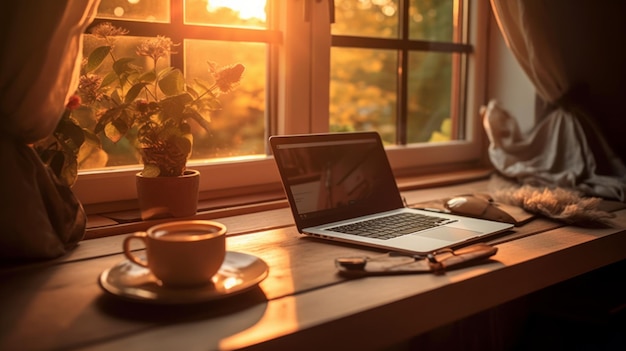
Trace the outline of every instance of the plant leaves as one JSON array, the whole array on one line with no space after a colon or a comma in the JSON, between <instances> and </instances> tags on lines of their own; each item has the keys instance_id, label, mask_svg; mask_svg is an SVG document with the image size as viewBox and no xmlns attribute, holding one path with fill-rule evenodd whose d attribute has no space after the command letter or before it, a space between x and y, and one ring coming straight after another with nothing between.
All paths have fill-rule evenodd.
<instances>
[{"instance_id":1,"label":"plant leaves","mask_svg":"<svg viewBox=\"0 0 626 351\"><path fill-rule=\"evenodd\" d=\"M81 127L70 119L61 119L59 122L55 131L55 134L60 138L64 145L64 149L70 152L76 153L85 140L85 136Z\"/></svg>"},{"instance_id":2,"label":"plant leaves","mask_svg":"<svg viewBox=\"0 0 626 351\"><path fill-rule=\"evenodd\" d=\"M221 102L217 99L204 99L203 102L203 107L213 111L221 110L222 109L222 105Z\"/></svg>"},{"instance_id":3,"label":"plant leaves","mask_svg":"<svg viewBox=\"0 0 626 351\"><path fill-rule=\"evenodd\" d=\"M138 77L138 81L142 82L151 83L155 81L156 79L156 75L153 69L149 71L144 73Z\"/></svg>"},{"instance_id":4,"label":"plant leaves","mask_svg":"<svg viewBox=\"0 0 626 351\"><path fill-rule=\"evenodd\" d=\"M99 67L107 56L111 52L112 48L111 46L102 46L97 48L92 51L88 58L87 63L84 68L85 74L93 71Z\"/></svg>"},{"instance_id":5,"label":"plant leaves","mask_svg":"<svg viewBox=\"0 0 626 351\"><path fill-rule=\"evenodd\" d=\"M200 78L195 78L194 80L197 85L202 88L205 92L210 90L211 83L210 83L207 81Z\"/></svg>"},{"instance_id":6,"label":"plant leaves","mask_svg":"<svg viewBox=\"0 0 626 351\"><path fill-rule=\"evenodd\" d=\"M114 107L114 108L109 109L104 113L101 115L97 122L95 127L94 128L94 133L98 134L99 133L104 130L106 125L107 125L113 120L119 117L122 111L122 108L118 107Z\"/></svg>"},{"instance_id":7,"label":"plant leaves","mask_svg":"<svg viewBox=\"0 0 626 351\"><path fill-rule=\"evenodd\" d=\"M116 75L114 71L110 71L103 79L100 85L101 89L102 88L106 87L114 83L118 80L118 76Z\"/></svg>"},{"instance_id":8,"label":"plant leaves","mask_svg":"<svg viewBox=\"0 0 626 351\"><path fill-rule=\"evenodd\" d=\"M173 96L178 95L184 93L185 81L184 76L180 70L174 69L166 74L160 79L158 84L160 89L165 95L169 96Z\"/></svg>"},{"instance_id":9,"label":"plant leaves","mask_svg":"<svg viewBox=\"0 0 626 351\"><path fill-rule=\"evenodd\" d=\"M176 137L175 139L175 143L176 147L181 153L185 155L189 155L191 153L192 149L192 139L191 135L187 136L188 134L184 135L186 136Z\"/></svg>"},{"instance_id":10,"label":"plant leaves","mask_svg":"<svg viewBox=\"0 0 626 351\"><path fill-rule=\"evenodd\" d=\"M135 69L131 67L130 63L134 62L134 58L121 58L119 59L113 63L113 69L115 73L119 76L126 76L135 71L137 71Z\"/></svg>"},{"instance_id":11,"label":"plant leaves","mask_svg":"<svg viewBox=\"0 0 626 351\"><path fill-rule=\"evenodd\" d=\"M76 157L65 157L65 162L63 167L60 171L60 177L63 182L70 187L74 184L78 176L78 163Z\"/></svg>"},{"instance_id":12,"label":"plant leaves","mask_svg":"<svg viewBox=\"0 0 626 351\"><path fill-rule=\"evenodd\" d=\"M124 102L128 104L129 103L133 102L141 92L148 83L142 82L134 85L129 89L125 97Z\"/></svg>"},{"instance_id":13,"label":"plant leaves","mask_svg":"<svg viewBox=\"0 0 626 351\"><path fill-rule=\"evenodd\" d=\"M190 118L197 122L200 126L208 132L210 132L211 131L210 126L210 120L205 119L201 114L194 110L188 110L185 114L185 118Z\"/></svg>"},{"instance_id":14,"label":"plant leaves","mask_svg":"<svg viewBox=\"0 0 626 351\"><path fill-rule=\"evenodd\" d=\"M57 176L62 177L62 173L65 162L66 156L64 152L60 152L58 151L49 154L48 164L49 166Z\"/></svg>"},{"instance_id":15,"label":"plant leaves","mask_svg":"<svg viewBox=\"0 0 626 351\"><path fill-rule=\"evenodd\" d=\"M104 126L104 133L106 137L115 143L120 140L122 135L112 123L110 123Z\"/></svg>"},{"instance_id":16,"label":"plant leaves","mask_svg":"<svg viewBox=\"0 0 626 351\"><path fill-rule=\"evenodd\" d=\"M191 86L187 86L186 88L188 93L194 98L192 99L196 99L200 96L198 92Z\"/></svg>"},{"instance_id":17,"label":"plant leaves","mask_svg":"<svg viewBox=\"0 0 626 351\"><path fill-rule=\"evenodd\" d=\"M191 132L191 126L187 123L186 122L180 124L179 129L183 136L192 135Z\"/></svg>"},{"instance_id":18,"label":"plant leaves","mask_svg":"<svg viewBox=\"0 0 626 351\"><path fill-rule=\"evenodd\" d=\"M175 68L170 66L167 66L158 72L158 76L161 77L163 77L168 74L172 71L176 69Z\"/></svg>"},{"instance_id":19,"label":"plant leaves","mask_svg":"<svg viewBox=\"0 0 626 351\"><path fill-rule=\"evenodd\" d=\"M84 141L86 144L90 144L96 147L100 148L102 145L102 143L100 139L96 134L85 128L83 128L84 137Z\"/></svg>"},{"instance_id":20,"label":"plant leaves","mask_svg":"<svg viewBox=\"0 0 626 351\"><path fill-rule=\"evenodd\" d=\"M104 131L105 135L113 142L116 143L125 135L129 128L129 126L123 118L119 118L114 120L110 123L105 126Z\"/></svg>"},{"instance_id":21,"label":"plant leaves","mask_svg":"<svg viewBox=\"0 0 626 351\"><path fill-rule=\"evenodd\" d=\"M163 120L173 120L177 122L183 119L183 112L187 103L191 102L193 99L188 93L184 93L179 95L169 97L162 100L160 104L162 109L162 116Z\"/></svg>"},{"instance_id":22,"label":"plant leaves","mask_svg":"<svg viewBox=\"0 0 626 351\"><path fill-rule=\"evenodd\" d=\"M154 164L150 163L145 163L141 174L145 177L158 177L160 173L160 170L158 166Z\"/></svg>"},{"instance_id":23,"label":"plant leaves","mask_svg":"<svg viewBox=\"0 0 626 351\"><path fill-rule=\"evenodd\" d=\"M81 147L78 153L77 157L77 161L80 169L93 168L102 168L106 166L108 159L108 154L102 149L100 145L96 146L89 142L85 142Z\"/></svg>"}]
</instances>

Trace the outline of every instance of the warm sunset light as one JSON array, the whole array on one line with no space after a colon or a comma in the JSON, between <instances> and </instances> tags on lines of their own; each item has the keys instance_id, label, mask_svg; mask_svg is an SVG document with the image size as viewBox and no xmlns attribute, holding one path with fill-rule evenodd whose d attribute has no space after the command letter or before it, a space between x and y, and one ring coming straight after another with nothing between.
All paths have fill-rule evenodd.
<instances>
[{"instance_id":1,"label":"warm sunset light","mask_svg":"<svg viewBox=\"0 0 626 351\"><path fill-rule=\"evenodd\" d=\"M266 17L265 8L266 4L266 0L240 0L236 1L228 0L207 0L207 11L212 12L219 8L227 7L237 12L241 19L247 19L256 18L265 21Z\"/></svg>"}]
</instances>

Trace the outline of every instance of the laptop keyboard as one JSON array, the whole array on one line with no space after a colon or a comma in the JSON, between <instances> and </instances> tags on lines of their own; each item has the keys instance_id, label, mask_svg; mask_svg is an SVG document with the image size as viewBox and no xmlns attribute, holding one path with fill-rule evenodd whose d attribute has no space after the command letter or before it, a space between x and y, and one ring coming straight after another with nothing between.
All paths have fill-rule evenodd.
<instances>
[{"instance_id":1,"label":"laptop keyboard","mask_svg":"<svg viewBox=\"0 0 626 351\"><path fill-rule=\"evenodd\" d=\"M328 230L344 233L385 240L446 224L455 221L450 219L416 213L405 212L388 216L376 218L360 222L329 228Z\"/></svg>"}]
</instances>

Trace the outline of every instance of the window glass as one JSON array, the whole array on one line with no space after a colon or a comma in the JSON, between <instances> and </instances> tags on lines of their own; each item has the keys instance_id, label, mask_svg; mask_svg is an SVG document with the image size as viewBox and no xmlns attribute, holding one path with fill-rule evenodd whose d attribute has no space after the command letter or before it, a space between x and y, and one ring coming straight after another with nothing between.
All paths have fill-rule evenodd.
<instances>
[{"instance_id":1,"label":"window glass","mask_svg":"<svg viewBox=\"0 0 626 351\"><path fill-rule=\"evenodd\" d=\"M410 52L409 57L408 92L408 110L407 131L408 143L414 143L450 140L452 88L452 54L444 53L420 52Z\"/></svg>"},{"instance_id":2,"label":"window glass","mask_svg":"<svg viewBox=\"0 0 626 351\"><path fill-rule=\"evenodd\" d=\"M350 35L370 37L393 38L397 38L399 25L398 8L398 0L364 0L360 1L350 0L335 0L335 22L332 27L332 34L339 35Z\"/></svg>"},{"instance_id":3,"label":"window glass","mask_svg":"<svg viewBox=\"0 0 626 351\"><path fill-rule=\"evenodd\" d=\"M454 38L461 38L461 18L458 14L459 0L409 0L405 1L379 0L364 0L356 1L343 0L335 2L337 7L336 22L332 24L332 41L330 75L330 131L377 130L388 144L409 144L458 139L465 135L459 128L464 125L461 120L464 116L460 104L465 93L460 74L467 71L460 66L466 61L452 58L467 54L468 47L454 42Z\"/></svg>"},{"instance_id":4,"label":"window glass","mask_svg":"<svg viewBox=\"0 0 626 351\"><path fill-rule=\"evenodd\" d=\"M455 10L458 5L458 0L410 0L409 17L409 38L416 40L423 40L449 42L453 41L454 28L457 26L456 19L457 21Z\"/></svg>"},{"instance_id":5,"label":"window glass","mask_svg":"<svg viewBox=\"0 0 626 351\"><path fill-rule=\"evenodd\" d=\"M208 0L185 0L185 23L191 24L210 25L221 25L257 28L267 28L266 0Z\"/></svg>"},{"instance_id":6,"label":"window glass","mask_svg":"<svg viewBox=\"0 0 626 351\"><path fill-rule=\"evenodd\" d=\"M97 15L99 18L116 19L151 22L170 22L170 0L102 0L99 6Z\"/></svg>"},{"instance_id":7,"label":"window glass","mask_svg":"<svg viewBox=\"0 0 626 351\"><path fill-rule=\"evenodd\" d=\"M395 125L396 121L397 53L391 50L339 48L335 47L331 49L330 112L330 131L335 132L376 130L380 133L383 140L388 143L394 143L396 132Z\"/></svg>"},{"instance_id":8,"label":"window glass","mask_svg":"<svg viewBox=\"0 0 626 351\"><path fill-rule=\"evenodd\" d=\"M185 40L185 47L186 56L185 69L187 76L187 84L193 86L197 83L211 85L207 68L207 61L213 61L219 66L225 66L243 62L245 69L244 76L239 86L229 93L219 96L222 108L207 115L210 120L211 133L201 128L194 128L194 141L191 159L203 159L252 155L265 153L265 110L267 66L264 59L267 55L267 44L261 43L252 43L194 40Z\"/></svg>"}]
</instances>

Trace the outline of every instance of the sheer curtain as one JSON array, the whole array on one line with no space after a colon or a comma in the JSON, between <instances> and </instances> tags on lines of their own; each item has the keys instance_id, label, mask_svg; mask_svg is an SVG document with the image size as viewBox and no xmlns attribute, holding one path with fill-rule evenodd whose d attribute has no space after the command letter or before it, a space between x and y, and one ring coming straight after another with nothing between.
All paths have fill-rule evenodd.
<instances>
[{"instance_id":1,"label":"sheer curtain","mask_svg":"<svg viewBox=\"0 0 626 351\"><path fill-rule=\"evenodd\" d=\"M95 14L99 0L57 0L51 1L22 0L18 1L3 1L0 5L0 195L2 206L0 213L0 259L52 258L61 255L83 237L86 222L82 206L74 197L70 189L62 186L41 162L30 144L51 134L59 120L69 97L76 88L81 59L82 46L81 35Z\"/></svg>"},{"instance_id":2,"label":"sheer curtain","mask_svg":"<svg viewBox=\"0 0 626 351\"><path fill-rule=\"evenodd\" d=\"M615 123L622 124L623 109L616 100L626 97L624 90L623 62L618 59L625 26L621 24L625 6L619 2L608 2L552 0L491 0L491 6L504 39L517 60L534 85L537 93L542 100L554 106L553 110L539 121L531 131L522 133L513 117L494 100L483 110L484 126L491 143L489 153L492 163L502 174L527 184L576 188L588 194L622 201L626 201L626 171L623 162L625 144L618 134L614 134Z\"/></svg>"}]
</instances>

